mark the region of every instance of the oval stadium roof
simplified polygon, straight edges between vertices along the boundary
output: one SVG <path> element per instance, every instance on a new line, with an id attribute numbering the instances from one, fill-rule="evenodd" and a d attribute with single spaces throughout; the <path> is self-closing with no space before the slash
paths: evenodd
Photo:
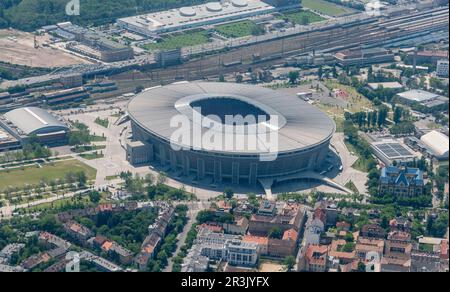
<path id="1" fill-rule="evenodd" d="M 278 131 L 279 141 L 279 152 L 291 152 L 316 146 L 331 138 L 335 128 L 334 122 L 325 114 L 310 104 L 305 102 L 296 96 L 257 86 L 232 83 L 208 82 L 194 82 L 173 84 L 146 90 L 131 100 L 128 105 L 128 113 L 131 119 L 147 131 L 168 140 L 176 129 L 170 126 L 170 119 L 180 113 L 175 106 L 189 97 L 203 96 L 220 97 L 241 97 L 253 101 L 257 104 L 263 105 L 280 114 L 285 122 Z M 203 149 L 209 151 L 213 149 Z M 209 130 L 205 128 L 201 130 Z"/>
<path id="2" fill-rule="evenodd" d="M 4 117 L 12 123 L 20 131 L 22 135 L 33 135 L 46 134 L 54 132 L 63 131 L 68 131 L 68 127 L 58 120 L 52 115 L 46 111 L 40 108 L 34 107 L 25 107 L 23 108 L 19 108 L 6 113 Z"/>

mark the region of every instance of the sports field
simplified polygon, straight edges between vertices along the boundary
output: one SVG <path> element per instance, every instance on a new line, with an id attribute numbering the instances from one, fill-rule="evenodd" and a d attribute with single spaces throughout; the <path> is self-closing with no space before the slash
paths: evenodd
<path id="1" fill-rule="evenodd" d="M 8 187 L 20 187 L 29 184 L 29 185 L 38 184 L 42 179 L 51 180 L 64 178 L 67 173 L 74 172 L 85 171 L 85 172 L 89 181 L 96 178 L 96 170 L 93 168 L 77 160 L 67 160 L 48 164 L 44 164 L 41 168 L 37 166 L 31 167 L 26 167 L 23 169 L 16 169 L 8 171 L 4 170 L 0 172 L 0 191 L 4 190 Z"/>

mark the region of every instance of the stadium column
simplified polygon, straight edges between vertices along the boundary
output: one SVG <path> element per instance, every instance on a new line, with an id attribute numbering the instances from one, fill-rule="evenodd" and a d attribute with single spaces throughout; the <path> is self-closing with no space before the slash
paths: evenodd
<path id="1" fill-rule="evenodd" d="M 220 184 L 222 181 L 222 176 L 221 161 L 215 160 L 214 163 L 214 183 L 216 184 Z"/>
<path id="2" fill-rule="evenodd" d="M 257 165 L 256 163 L 252 163 L 250 166 L 249 180 L 249 184 L 252 185 L 256 185 L 257 181 Z"/>
<path id="3" fill-rule="evenodd" d="M 199 180 L 203 180 L 205 177 L 205 163 L 203 159 L 199 158 L 197 160 L 197 179 Z"/>
<path id="4" fill-rule="evenodd" d="M 169 153 L 170 157 L 170 166 L 172 171 L 176 171 L 177 169 L 177 162 L 176 153 L 174 151 L 170 151 Z"/>
<path id="5" fill-rule="evenodd" d="M 232 184 L 239 184 L 239 163 L 237 162 L 233 162 L 232 167 Z"/>
<path id="6" fill-rule="evenodd" d="M 164 145 L 160 145 L 159 148 L 159 152 L 160 162 L 161 166 L 165 166 L 166 162 L 166 154 Z"/>
<path id="7" fill-rule="evenodd" d="M 188 156 L 185 156 L 182 162 L 183 164 L 183 175 L 185 176 L 189 176 L 190 168 L 190 161 Z"/>
<path id="8" fill-rule="evenodd" d="M 149 162 L 153 162 L 154 160 L 154 145 L 152 144 L 147 144 L 148 146 L 148 160 Z"/>

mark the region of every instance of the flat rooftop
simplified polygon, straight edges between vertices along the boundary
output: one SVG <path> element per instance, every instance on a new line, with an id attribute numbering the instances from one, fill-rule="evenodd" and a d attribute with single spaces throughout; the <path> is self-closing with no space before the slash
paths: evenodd
<path id="1" fill-rule="evenodd" d="M 389 159 L 391 160 L 395 160 L 412 159 L 415 157 L 414 153 L 406 146 L 396 141 L 381 141 L 383 142 L 378 142 L 372 143 L 372 147 Z"/>
<path id="2" fill-rule="evenodd" d="M 421 90 L 412 90 L 401 93 L 398 94 L 399 97 L 413 101 L 420 102 L 425 102 L 440 98 L 441 96 L 437 94 Z"/>
<path id="3" fill-rule="evenodd" d="M 374 83 L 369 83 L 368 86 L 373 90 L 375 90 L 379 88 L 380 86 L 386 89 L 402 89 L 403 87 L 403 85 L 397 82 L 378 82 Z"/>
<path id="4" fill-rule="evenodd" d="M 244 17 L 250 14 L 258 14 L 269 13 L 275 10 L 276 8 L 259 0 L 231 0 L 224 2 L 212 2 L 200 5 L 193 6 L 146 14 L 130 17 L 122 18 L 118 20 L 119 24 L 123 23 L 149 31 L 154 32 L 167 31 L 190 27 L 195 24 L 200 25 L 203 23 L 218 21 L 222 19 L 233 18 L 240 16 Z"/>

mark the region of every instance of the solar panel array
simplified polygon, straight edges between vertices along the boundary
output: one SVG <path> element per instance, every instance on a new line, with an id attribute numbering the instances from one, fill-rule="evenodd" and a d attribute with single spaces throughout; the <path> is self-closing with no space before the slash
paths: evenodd
<path id="1" fill-rule="evenodd" d="M 384 143 L 375 145 L 386 157 L 390 158 L 394 158 L 406 156 L 413 156 L 413 154 L 405 148 L 405 147 L 398 143 Z"/>

